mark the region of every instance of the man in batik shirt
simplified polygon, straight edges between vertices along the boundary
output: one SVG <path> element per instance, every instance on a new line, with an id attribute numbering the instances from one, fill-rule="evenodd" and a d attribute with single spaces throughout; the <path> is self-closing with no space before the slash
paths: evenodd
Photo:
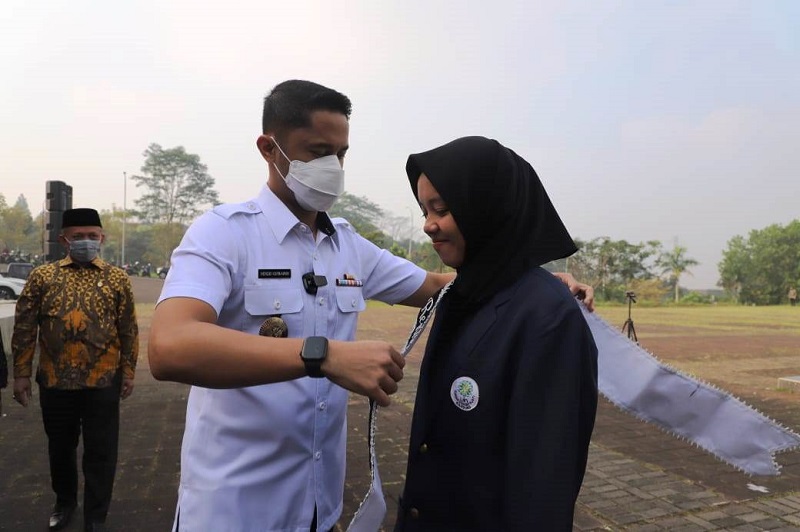
<path id="1" fill-rule="evenodd" d="M 98 213 L 93 209 L 72 209 L 64 212 L 60 240 L 69 253 L 67 258 L 41 266 L 33 270 L 17 302 L 12 347 L 14 362 L 14 400 L 27 407 L 31 396 L 31 379 L 37 336 L 39 340 L 39 362 L 36 380 L 39 385 L 43 421 L 48 440 L 51 479 L 56 501 L 49 523 L 50 530 L 58 530 L 67 526 L 77 505 L 78 478 L 76 450 L 82 430 L 84 452 L 82 462 L 85 480 L 84 509 L 85 530 L 103 530 L 111 498 L 116 467 L 119 429 L 119 401 L 132 394 L 138 351 L 138 330 L 130 281 L 125 271 L 99 259 L 99 249 L 105 238 Z"/>

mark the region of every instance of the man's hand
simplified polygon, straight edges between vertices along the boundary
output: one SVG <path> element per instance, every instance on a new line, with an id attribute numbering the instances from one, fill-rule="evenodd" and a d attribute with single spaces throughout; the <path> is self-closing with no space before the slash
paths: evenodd
<path id="1" fill-rule="evenodd" d="M 582 300 L 589 312 L 594 312 L 594 291 L 591 286 L 578 282 L 571 274 L 563 272 L 554 272 L 553 275 L 557 277 L 567 286 L 571 293 L 579 299 Z"/>
<path id="2" fill-rule="evenodd" d="M 127 398 L 132 394 L 134 387 L 134 379 L 130 378 L 123 378 L 121 387 L 120 396 L 123 400 Z"/>
<path id="3" fill-rule="evenodd" d="M 321 368 L 328 379 L 342 387 L 375 400 L 379 405 L 384 407 L 390 404 L 389 396 L 398 390 L 397 384 L 403 377 L 404 357 L 389 344 L 381 341 L 364 341 L 352 342 L 330 341 L 328 355 Z"/>
<path id="4" fill-rule="evenodd" d="M 31 379 L 28 377 L 18 377 L 14 379 L 13 394 L 13 399 L 15 400 L 24 407 L 27 407 L 32 394 L 31 385 Z"/>

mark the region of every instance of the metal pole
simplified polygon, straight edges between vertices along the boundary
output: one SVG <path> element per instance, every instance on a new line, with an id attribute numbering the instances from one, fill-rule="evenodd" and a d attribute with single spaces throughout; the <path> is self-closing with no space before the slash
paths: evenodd
<path id="1" fill-rule="evenodd" d="M 122 232 L 121 255 L 121 264 L 120 266 L 124 267 L 126 263 L 125 249 L 126 243 L 126 232 L 127 210 L 127 176 L 126 172 L 123 172 L 124 183 L 123 192 L 123 213 Z"/>

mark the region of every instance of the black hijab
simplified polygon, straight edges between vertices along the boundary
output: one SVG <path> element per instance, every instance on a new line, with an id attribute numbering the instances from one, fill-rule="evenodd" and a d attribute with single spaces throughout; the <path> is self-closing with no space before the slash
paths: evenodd
<path id="1" fill-rule="evenodd" d="M 495 140 L 474 136 L 460 138 L 432 150 L 408 156 L 406 171 L 414 194 L 418 197 L 417 184 L 420 174 L 425 174 L 448 206 L 465 240 L 465 256 L 452 289 L 467 308 L 474 310 L 501 289 L 513 283 L 528 269 L 575 253 L 577 249 L 550 200 L 534 169 L 521 157 Z"/>

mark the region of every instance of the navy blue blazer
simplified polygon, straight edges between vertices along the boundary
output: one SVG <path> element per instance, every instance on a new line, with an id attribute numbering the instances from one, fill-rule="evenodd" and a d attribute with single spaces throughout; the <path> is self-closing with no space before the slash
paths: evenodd
<path id="1" fill-rule="evenodd" d="M 575 300 L 560 280 L 536 266 L 511 286 L 498 293 L 465 322 L 453 339 L 437 339 L 439 320 L 435 320 L 423 360 L 413 416 L 406 480 L 395 531 L 546 531 L 571 530 L 575 503 L 584 475 L 597 405 L 597 348 Z M 430 373 L 435 356 L 439 358 L 432 381 Z M 446 346 L 439 352 L 431 351 L 435 345 Z"/>

